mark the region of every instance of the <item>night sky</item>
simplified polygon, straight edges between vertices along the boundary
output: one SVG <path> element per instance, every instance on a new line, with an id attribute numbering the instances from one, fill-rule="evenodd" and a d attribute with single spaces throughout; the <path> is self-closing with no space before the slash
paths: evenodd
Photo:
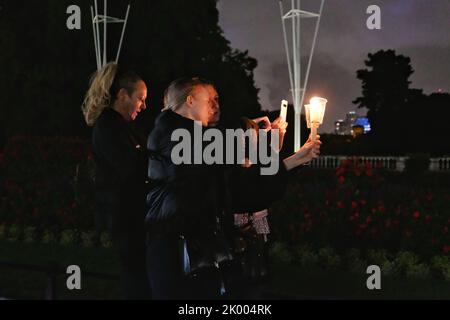
<path id="1" fill-rule="evenodd" d="M 355 109 L 359 115 L 366 115 L 363 109 L 356 110 L 352 102 L 361 92 L 361 83 L 356 77 L 356 70 L 363 68 L 367 54 L 383 49 L 395 49 L 397 53 L 410 56 L 414 71 L 411 87 L 422 89 L 428 94 L 439 90 L 450 92 L 450 0 L 326 0 L 310 75 L 305 102 L 313 95 L 325 96 L 329 101 L 323 127 L 318 131 L 331 132 L 337 119 L 345 117 L 346 112 Z M 255 74 L 256 85 L 261 89 L 259 97 L 263 109 L 278 109 L 282 98 L 292 99 L 289 90 L 289 78 L 284 47 L 278 0 L 220 0 L 218 4 L 220 15 L 220 24 L 232 47 L 242 50 L 249 50 L 249 55 L 259 60 Z M 366 12 L 368 5 L 378 5 L 381 9 L 381 30 L 369 30 L 366 26 L 366 21 L 369 16 Z M 302 55 L 309 54 L 314 24 L 313 20 L 302 19 Z M 302 0 L 302 9 L 315 12 L 319 10 L 320 0 Z M 291 1 L 284 0 L 285 12 L 290 8 Z"/>

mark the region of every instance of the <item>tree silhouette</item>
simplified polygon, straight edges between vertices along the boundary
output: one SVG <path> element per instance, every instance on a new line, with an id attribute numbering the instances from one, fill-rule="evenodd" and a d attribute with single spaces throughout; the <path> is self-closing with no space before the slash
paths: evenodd
<path id="1" fill-rule="evenodd" d="M 409 79 L 414 71 L 412 67 L 410 58 L 396 54 L 394 50 L 380 51 L 368 55 L 369 59 L 364 62 L 369 69 L 362 69 L 357 71 L 357 78 L 362 81 L 362 96 L 357 98 L 354 102 L 359 108 L 364 107 L 368 109 L 367 115 L 371 123 L 372 129 L 370 136 L 363 138 L 368 142 L 370 141 L 379 153 L 395 154 L 417 152 L 436 154 L 450 154 L 449 145 L 437 140 L 446 134 L 445 129 L 450 110 L 450 95 L 446 93 L 434 93 L 426 96 L 421 89 L 411 89 Z"/>
<path id="2" fill-rule="evenodd" d="M 367 115 L 371 123 L 373 132 L 380 133 L 393 128 L 396 125 L 392 115 L 403 111 L 406 103 L 410 95 L 410 91 L 409 87 L 410 83 L 409 78 L 413 73 L 413 69 L 410 63 L 410 58 L 401 55 L 397 55 L 394 50 L 380 51 L 368 55 L 369 59 L 365 61 L 365 65 L 370 69 L 357 70 L 357 78 L 362 81 L 362 96 L 357 98 L 354 102 L 359 108 L 364 107 L 368 109 Z"/>
<path id="3" fill-rule="evenodd" d="M 2 69 L 0 73 L 1 117 L 6 135 L 20 134 L 43 135 L 66 135 L 89 136 L 89 131 L 84 123 L 80 109 L 90 76 L 96 69 L 90 9 L 92 0 L 77 0 L 82 12 L 82 29 L 73 31 L 66 29 L 66 8 L 75 2 L 68 0 L 48 1 L 0 0 L 0 65 Z M 260 110 L 253 75 L 257 62 L 246 53 L 232 49 L 219 26 L 216 0 L 154 0 L 108 1 L 108 15 L 123 17 L 128 3 L 132 5 L 120 59 L 120 65 L 134 70 L 144 78 L 149 88 L 148 109 L 140 115 L 135 125 L 145 137 L 152 128 L 154 118 L 161 109 L 163 92 L 170 82 L 179 77 L 188 76 L 200 76 L 208 78 L 216 83 L 220 95 L 223 120 L 228 121 L 242 115 L 255 116 Z M 109 27 L 108 56 L 114 59 L 121 28 L 111 23 Z"/>

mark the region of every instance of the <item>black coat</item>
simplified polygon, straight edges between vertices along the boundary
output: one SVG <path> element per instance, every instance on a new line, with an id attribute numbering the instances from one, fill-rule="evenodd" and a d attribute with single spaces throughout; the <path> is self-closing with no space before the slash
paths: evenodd
<path id="1" fill-rule="evenodd" d="M 188 233 L 197 236 L 214 228 L 217 217 L 221 218 L 225 215 L 232 217 L 233 212 L 252 212 L 269 207 L 272 202 L 280 198 L 284 192 L 287 178 L 286 169 L 282 161 L 277 175 L 269 176 L 260 175 L 259 167 L 255 165 L 250 168 L 244 168 L 238 165 L 174 164 L 171 159 L 172 148 L 179 143 L 171 141 L 172 132 L 176 129 L 183 128 L 190 132 L 193 138 L 194 122 L 170 110 L 164 112 L 157 118 L 154 129 L 149 137 L 147 147 L 152 155 L 149 164 L 149 176 L 152 182 L 152 188 L 147 198 L 149 210 L 146 216 L 146 224 L 151 230 L 151 226 L 163 222 L 169 226 L 168 231 Z M 192 151 L 192 159 L 195 153 Z"/>
<path id="2" fill-rule="evenodd" d="M 113 238 L 128 238 L 133 235 L 142 235 L 144 231 L 144 219 L 146 211 L 145 199 L 147 191 L 147 172 L 148 160 L 145 145 L 141 144 L 137 136 L 133 132 L 130 126 L 118 112 L 108 107 L 102 112 L 93 129 L 93 139 L 92 137 L 94 159 L 96 164 L 96 175 L 95 179 L 96 185 L 98 205 L 111 219 Z"/>

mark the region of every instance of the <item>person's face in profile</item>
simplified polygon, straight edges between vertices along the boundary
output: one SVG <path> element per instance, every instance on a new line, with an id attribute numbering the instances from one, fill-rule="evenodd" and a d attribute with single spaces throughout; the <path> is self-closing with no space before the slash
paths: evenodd
<path id="1" fill-rule="evenodd" d="M 190 103 L 191 110 L 194 120 L 202 122 L 202 126 L 207 126 L 211 122 L 218 121 L 219 111 L 218 93 L 212 85 L 200 85 L 195 87 L 189 99 Z"/>
<path id="2" fill-rule="evenodd" d="M 220 108 L 216 108 L 218 109 L 211 115 L 209 122 L 209 126 L 214 126 L 218 125 L 220 118 Z"/>
<path id="3" fill-rule="evenodd" d="M 126 94 L 123 97 L 123 101 L 125 105 L 125 109 L 128 117 L 129 122 L 135 120 L 141 110 L 145 110 L 146 108 L 147 88 L 143 81 L 138 81 L 140 82 L 136 83 L 134 92 L 130 95 Z"/>

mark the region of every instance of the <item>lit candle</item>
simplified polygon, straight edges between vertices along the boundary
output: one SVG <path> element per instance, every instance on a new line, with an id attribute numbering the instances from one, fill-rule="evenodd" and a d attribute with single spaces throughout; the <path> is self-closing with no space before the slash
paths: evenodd
<path id="1" fill-rule="evenodd" d="M 317 129 L 323 122 L 324 115 L 327 102 L 327 100 L 323 98 L 317 97 L 313 97 L 310 101 L 309 105 L 305 105 L 306 121 L 307 119 L 308 128 L 311 128 L 311 133 L 312 141 L 316 141 L 317 137 Z"/>

